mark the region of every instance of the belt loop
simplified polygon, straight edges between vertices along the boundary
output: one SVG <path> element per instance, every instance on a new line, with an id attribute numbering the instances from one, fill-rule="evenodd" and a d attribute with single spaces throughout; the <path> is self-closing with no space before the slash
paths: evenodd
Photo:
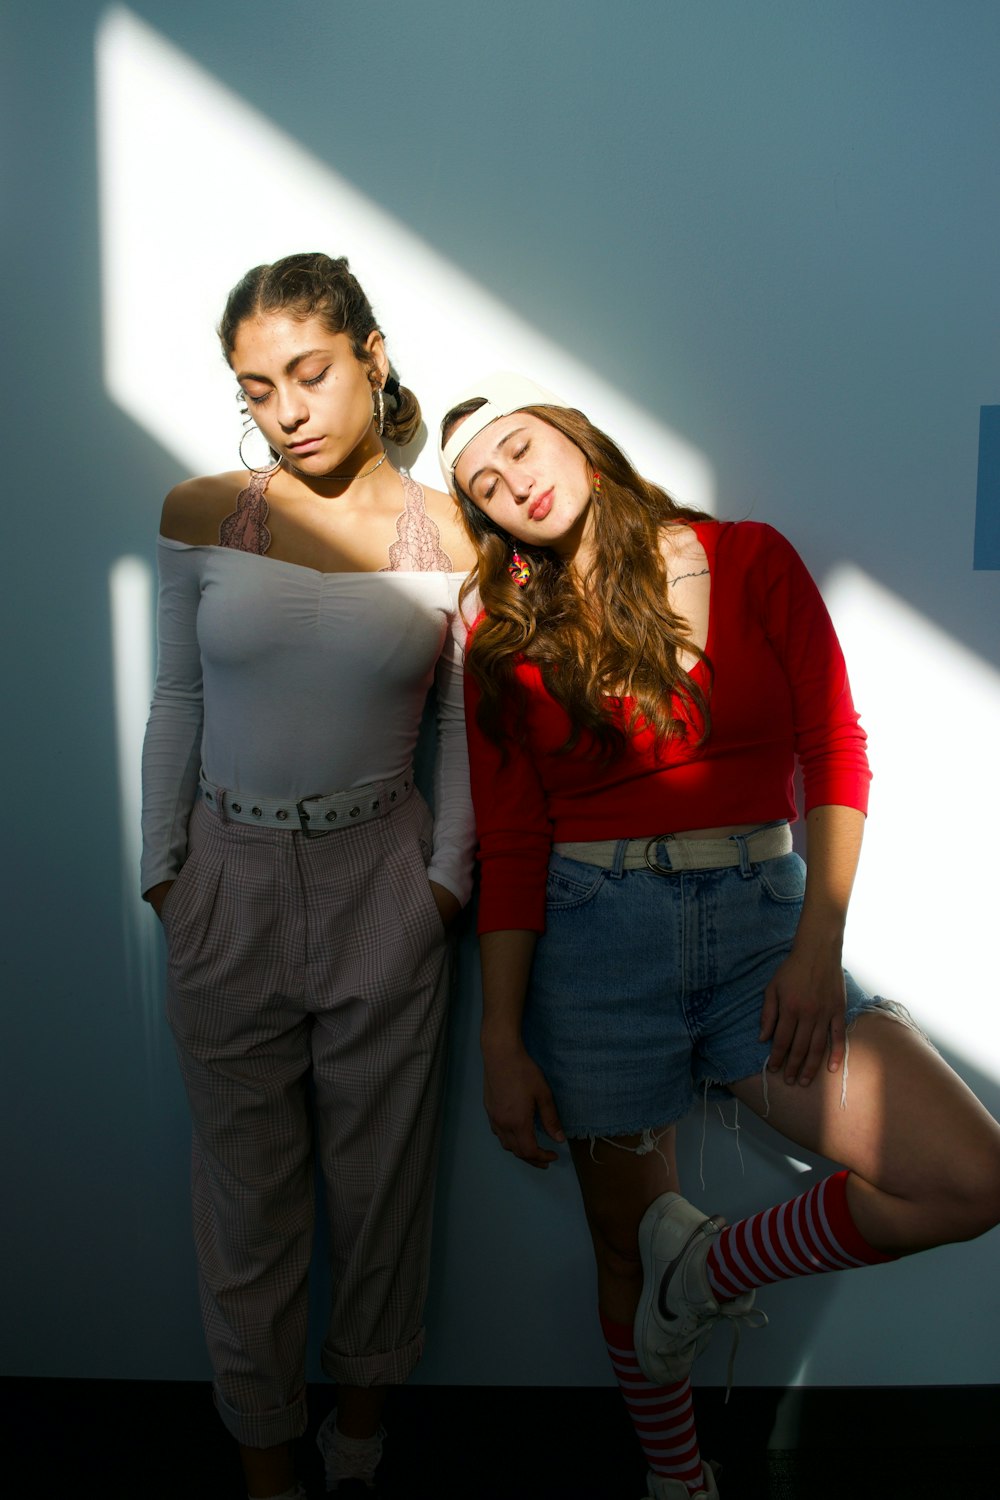
<path id="1" fill-rule="evenodd" d="M 732 835 L 731 837 L 738 847 L 740 857 L 739 868 L 742 879 L 749 879 L 754 876 L 747 845 L 747 835 Z"/>
<path id="2" fill-rule="evenodd" d="M 609 873 L 611 878 L 618 879 L 622 878 L 624 867 L 624 862 L 629 843 L 627 839 L 617 841 Z"/>
<path id="3" fill-rule="evenodd" d="M 221 821 L 225 822 L 229 821 L 226 803 L 227 799 L 227 791 L 223 788 L 217 788 L 214 803 L 215 810 Z"/>

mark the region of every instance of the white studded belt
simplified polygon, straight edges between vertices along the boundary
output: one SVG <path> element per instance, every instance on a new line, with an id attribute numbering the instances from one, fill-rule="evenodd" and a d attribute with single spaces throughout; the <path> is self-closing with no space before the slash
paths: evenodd
<path id="1" fill-rule="evenodd" d="M 305 797 L 298 800 L 258 796 L 218 786 L 201 774 L 199 783 L 204 801 L 222 820 L 303 833 L 308 836 L 316 836 L 385 816 L 407 800 L 413 789 L 413 770 L 408 770 L 391 780 L 376 782 L 331 794 Z"/>

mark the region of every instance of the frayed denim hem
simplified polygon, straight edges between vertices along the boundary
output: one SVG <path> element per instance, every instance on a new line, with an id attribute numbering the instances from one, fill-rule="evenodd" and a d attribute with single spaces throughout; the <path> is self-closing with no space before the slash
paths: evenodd
<path id="1" fill-rule="evenodd" d="M 865 1004 L 855 1010 L 846 1027 L 844 1058 L 841 1073 L 841 1089 L 840 1106 L 842 1110 L 847 1108 L 851 1034 L 862 1017 L 871 1014 L 880 1014 L 892 1019 L 913 1032 L 933 1050 L 938 1052 L 933 1042 L 915 1021 L 907 1008 L 901 1003 L 877 995 L 868 998 Z M 744 1074 L 730 1079 L 705 1079 L 703 1087 L 706 1111 L 709 1090 L 730 1090 L 733 1083 L 741 1082 L 754 1074 Z M 762 1118 L 767 1121 L 770 1111 L 767 1059 L 759 1071 L 764 1105 Z M 735 1125 L 729 1128 L 739 1129 L 738 1118 Z"/>
<path id="2" fill-rule="evenodd" d="M 848 1027 L 848 1033 L 853 1030 L 858 1020 L 865 1015 L 875 1013 L 883 1014 L 899 1022 L 920 1037 L 934 1052 L 939 1051 L 931 1039 L 916 1022 L 907 1007 L 900 1002 L 887 999 L 881 996 L 873 996 L 871 1004 L 861 1009 L 852 1017 Z"/>
<path id="3" fill-rule="evenodd" d="M 597 1161 L 596 1148 L 600 1142 L 616 1150 L 641 1157 L 654 1153 L 660 1157 L 669 1172 L 670 1164 L 659 1146 L 660 1140 L 672 1130 L 677 1122 L 673 1121 L 655 1128 L 650 1126 L 610 1131 L 566 1132 L 568 1140 L 589 1140 L 591 1160 Z M 621 1137 L 636 1136 L 640 1138 L 635 1145 L 628 1145 Z"/>

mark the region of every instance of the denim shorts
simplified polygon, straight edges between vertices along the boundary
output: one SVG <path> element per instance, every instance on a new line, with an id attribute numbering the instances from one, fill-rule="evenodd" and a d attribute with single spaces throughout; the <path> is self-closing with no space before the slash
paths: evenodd
<path id="1" fill-rule="evenodd" d="M 741 867 L 661 874 L 645 869 L 612 871 L 552 853 L 548 870 L 546 930 L 536 947 L 524 1019 L 524 1042 L 551 1086 L 564 1131 L 570 1136 L 619 1136 L 667 1125 L 686 1116 L 703 1088 L 726 1097 L 726 1085 L 761 1072 L 771 1047 L 758 1039 L 765 988 L 792 947 L 804 895 L 805 863 L 793 853 Z M 845 971 L 848 1022 L 885 1002 L 867 995 Z"/>

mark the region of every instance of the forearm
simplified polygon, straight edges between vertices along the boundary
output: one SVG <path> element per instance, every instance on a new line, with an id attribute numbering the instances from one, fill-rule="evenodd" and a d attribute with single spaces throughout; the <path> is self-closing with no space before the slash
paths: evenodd
<path id="1" fill-rule="evenodd" d="M 803 906 L 791 951 L 766 988 L 761 1018 L 761 1040 L 771 1039 L 770 1071 L 784 1070 L 786 1083 L 807 1085 L 820 1069 L 825 1053 L 829 1070 L 836 1071 L 843 1063 L 845 1044 L 845 993 L 842 963 L 842 948 L 848 906 L 861 845 L 864 815 L 852 807 L 830 804 L 813 808 L 807 816 L 807 873 Z"/>
<path id="2" fill-rule="evenodd" d="M 162 539 L 158 545 L 159 587 L 157 626 L 157 676 L 142 750 L 142 837 L 141 888 L 147 895 L 153 887 L 174 879 L 186 857 L 188 816 L 197 792 L 203 722 L 203 676 L 197 626 L 204 548 L 174 548 Z"/>
<path id="3" fill-rule="evenodd" d="M 796 950 L 824 948 L 839 955 L 842 946 L 849 902 L 859 859 L 865 820 L 864 815 L 857 809 L 845 806 L 827 805 L 813 808 L 806 817 L 807 843 L 807 870 L 805 894 L 794 946 Z"/>
<path id="4" fill-rule="evenodd" d="M 484 1103 L 492 1129 L 503 1147 L 531 1166 L 544 1170 L 556 1159 L 556 1153 L 538 1142 L 536 1121 L 551 1139 L 562 1143 L 565 1139 L 553 1097 L 542 1071 L 525 1050 L 520 1030 L 537 933 L 523 929 L 506 929 L 481 935 L 484 1006 L 482 1037 L 484 1069 Z"/>
<path id="5" fill-rule="evenodd" d="M 520 1047 L 522 1018 L 537 934 L 527 930 L 504 930 L 484 933 L 480 939 L 483 992 L 482 1046 L 485 1055 L 494 1055 Z"/>

